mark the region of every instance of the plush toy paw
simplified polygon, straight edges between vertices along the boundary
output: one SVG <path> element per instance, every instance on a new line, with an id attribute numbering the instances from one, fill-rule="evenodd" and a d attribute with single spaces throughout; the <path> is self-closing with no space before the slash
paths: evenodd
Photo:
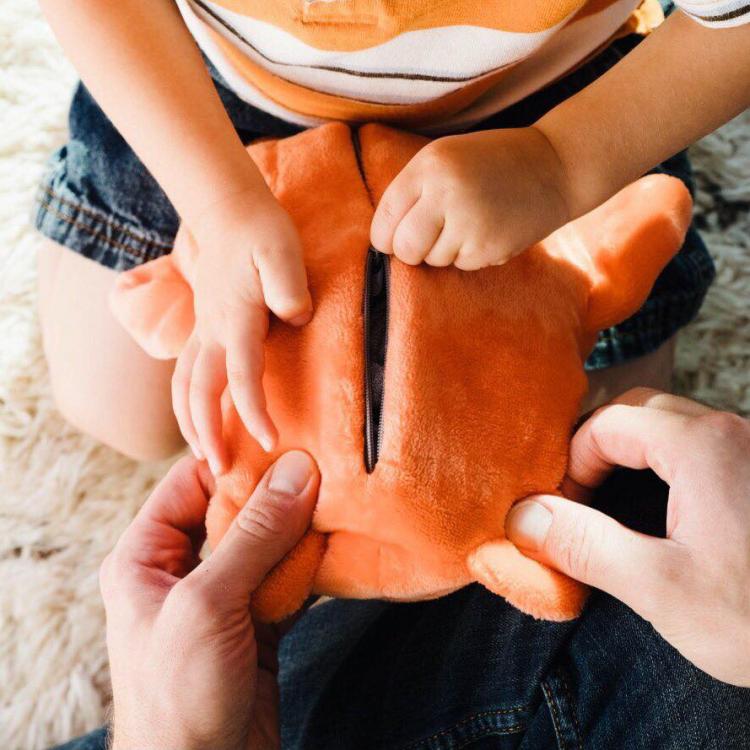
<path id="1" fill-rule="evenodd" d="M 466 561 L 469 569 L 477 581 L 493 592 L 505 598 L 520 610 L 534 617 L 558 621 L 570 620 L 580 614 L 588 592 L 587 587 L 525 556 L 508 539 L 498 539 L 483 544 L 471 553 Z"/>

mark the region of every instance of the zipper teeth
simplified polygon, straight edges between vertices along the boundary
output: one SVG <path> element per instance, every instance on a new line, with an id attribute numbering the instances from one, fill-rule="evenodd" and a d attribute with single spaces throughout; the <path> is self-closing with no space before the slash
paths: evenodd
<path id="1" fill-rule="evenodd" d="M 368 344 L 370 339 L 371 317 L 371 273 L 373 262 L 373 256 L 372 251 L 368 249 L 365 273 L 364 306 L 364 388 L 365 402 L 365 449 L 364 454 L 365 466 L 368 473 L 373 471 L 377 459 L 376 450 L 376 437 L 374 433 L 373 416 L 373 398 L 372 375 L 370 363 L 370 354 Z"/>
<path id="2" fill-rule="evenodd" d="M 373 391 L 369 344 L 371 333 L 371 310 L 372 306 L 371 289 L 371 279 L 373 267 L 377 257 L 377 252 L 371 245 L 368 249 L 365 271 L 363 310 L 364 326 L 364 362 L 365 432 L 364 461 L 367 473 L 372 473 L 378 460 L 383 431 L 383 407 L 382 399 L 377 426 L 373 421 Z M 387 346 L 388 326 L 389 279 L 390 271 L 388 259 L 383 257 L 381 261 L 383 265 L 383 291 L 385 298 L 384 364 Z M 369 195 L 369 190 L 362 160 L 361 144 L 358 130 L 354 128 L 350 131 L 355 156 L 362 180 Z"/>
<path id="3" fill-rule="evenodd" d="M 390 263 L 388 257 L 383 256 L 383 286 L 385 317 L 384 323 L 383 346 L 383 379 L 379 417 L 378 421 L 377 436 L 374 449 L 374 463 L 378 460 L 383 437 L 384 423 L 385 371 L 385 367 L 387 362 L 390 295 Z"/>

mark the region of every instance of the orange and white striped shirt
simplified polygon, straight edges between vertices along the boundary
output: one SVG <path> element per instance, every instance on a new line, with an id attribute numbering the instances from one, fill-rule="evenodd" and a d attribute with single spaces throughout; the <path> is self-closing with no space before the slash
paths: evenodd
<path id="1" fill-rule="evenodd" d="M 280 118 L 304 126 L 314 126 L 330 120 L 381 121 L 433 133 L 465 127 L 507 107 L 567 73 L 618 35 L 635 30 L 646 32 L 664 18 L 658 0 L 406 0 L 176 0 L 184 19 L 198 44 L 236 94 L 245 101 Z M 735 0 L 684 0 L 684 9 L 705 24 L 728 25 L 710 18 L 714 5 L 743 7 Z"/>

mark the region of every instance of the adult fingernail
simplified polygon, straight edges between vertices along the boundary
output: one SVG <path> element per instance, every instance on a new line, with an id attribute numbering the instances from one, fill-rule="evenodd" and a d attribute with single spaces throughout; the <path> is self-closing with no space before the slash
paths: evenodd
<path id="1" fill-rule="evenodd" d="M 274 465 L 268 487 L 271 491 L 294 496 L 298 495 L 307 487 L 313 472 L 313 463 L 309 455 L 302 451 L 290 451 L 280 457 Z"/>
<path id="2" fill-rule="evenodd" d="M 524 500 L 513 507 L 506 518 L 505 528 L 507 537 L 517 546 L 531 550 L 540 550 L 543 546 L 552 521 L 552 513 L 542 504 L 533 500 Z"/>

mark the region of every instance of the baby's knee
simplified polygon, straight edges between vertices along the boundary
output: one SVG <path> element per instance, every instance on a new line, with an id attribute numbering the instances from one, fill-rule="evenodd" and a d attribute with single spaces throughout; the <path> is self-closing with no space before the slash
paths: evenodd
<path id="1" fill-rule="evenodd" d="M 139 460 L 161 459 L 173 455 L 184 446 L 172 409 L 170 385 L 173 367 L 171 362 L 152 359 L 141 350 L 114 318 L 109 309 L 109 295 L 117 277 L 117 273 L 49 241 L 39 251 L 39 307 L 43 341 L 55 399 L 60 412 L 73 426 L 126 455 Z"/>
<path id="2" fill-rule="evenodd" d="M 58 410 L 66 421 L 77 429 L 130 458 L 140 461 L 150 461 L 161 460 L 174 455 L 185 446 L 173 414 L 163 409 L 149 409 L 148 405 L 139 406 L 125 399 L 120 401 L 104 398 L 99 394 L 93 394 L 82 388 L 73 388 L 52 375 L 53 393 Z"/>

